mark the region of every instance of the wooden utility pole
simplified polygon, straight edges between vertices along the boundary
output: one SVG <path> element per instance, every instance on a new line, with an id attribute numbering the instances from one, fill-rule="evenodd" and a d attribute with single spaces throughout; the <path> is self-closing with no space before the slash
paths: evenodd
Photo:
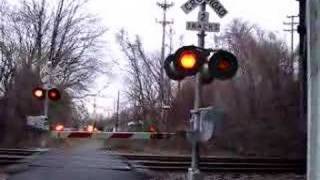
<path id="1" fill-rule="evenodd" d="M 284 22 L 283 24 L 291 27 L 289 28 L 291 29 L 285 29 L 284 31 L 290 32 L 291 34 L 291 66 L 293 69 L 294 55 L 294 35 L 295 31 L 297 31 L 296 27 L 295 29 L 295 25 L 299 24 L 296 21 L 295 23 L 295 18 L 297 18 L 300 16 L 288 16 L 286 17 L 290 19 L 290 22 Z"/>
<path id="2" fill-rule="evenodd" d="M 165 46 L 166 30 L 166 26 L 173 23 L 173 21 L 167 21 L 167 10 L 175 4 L 171 3 L 167 3 L 167 0 L 163 0 L 165 1 L 161 3 L 157 2 L 157 4 L 163 11 L 163 17 L 162 21 L 158 21 L 162 26 L 162 35 L 161 54 L 161 62 L 160 81 L 160 100 L 161 118 L 161 122 L 163 122 L 163 110 L 162 108 L 165 103 L 166 103 L 165 99 L 164 86 L 165 83 L 164 78 L 164 68 L 162 68 L 164 64 L 165 56 Z"/>

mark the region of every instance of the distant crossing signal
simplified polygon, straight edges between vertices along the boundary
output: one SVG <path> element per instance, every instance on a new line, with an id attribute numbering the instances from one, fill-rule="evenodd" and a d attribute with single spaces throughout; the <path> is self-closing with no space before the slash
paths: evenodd
<path id="1" fill-rule="evenodd" d="M 64 130 L 64 126 L 60 124 L 56 126 L 55 129 L 57 131 L 63 131 Z"/>
<path id="2" fill-rule="evenodd" d="M 194 46 L 183 46 L 177 50 L 174 54 L 169 55 L 166 59 L 164 63 L 164 68 L 168 77 L 173 80 L 181 80 L 188 76 L 192 76 L 200 72 L 202 84 L 208 84 L 212 82 L 216 78 L 221 80 L 225 80 L 233 77 L 236 73 L 238 68 L 238 64 L 237 59 L 233 54 L 227 51 L 223 50 L 217 50 L 205 49 Z"/>
<path id="3" fill-rule="evenodd" d="M 46 93 L 48 93 L 48 98 L 53 101 L 58 101 L 61 97 L 60 91 L 56 88 L 52 88 L 48 90 L 45 89 L 40 87 L 37 87 L 32 90 L 32 92 L 33 96 L 38 99 L 41 100 L 45 99 L 46 97 Z"/>

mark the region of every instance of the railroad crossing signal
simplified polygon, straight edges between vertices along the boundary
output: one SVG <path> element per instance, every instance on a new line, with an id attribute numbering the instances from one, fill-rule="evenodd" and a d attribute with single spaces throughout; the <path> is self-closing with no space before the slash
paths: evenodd
<path id="1" fill-rule="evenodd" d="M 48 90 L 40 87 L 37 87 L 33 89 L 32 93 L 34 97 L 40 100 L 44 100 L 46 96 L 46 93 L 48 93 L 48 98 L 53 101 L 57 101 L 61 98 L 61 94 L 59 90 L 56 88 L 52 88 Z"/>
<path id="2" fill-rule="evenodd" d="M 232 78 L 236 73 L 238 68 L 238 64 L 237 59 L 233 54 L 227 51 L 221 49 L 217 50 L 205 49 L 194 46 L 185 46 L 180 48 L 173 54 L 169 55 L 165 61 L 164 66 L 166 72 L 168 77 L 173 80 L 181 80 L 188 76 L 192 76 L 199 72 L 201 73 L 201 80 L 203 84 L 207 84 L 211 83 L 214 78 L 224 80 Z"/>
<path id="3" fill-rule="evenodd" d="M 216 23 L 209 23 L 209 16 L 206 10 L 206 4 L 208 4 L 217 14 L 221 19 L 228 13 L 227 11 L 218 0 L 189 0 L 181 6 L 182 10 L 187 14 L 200 5 L 200 11 L 198 15 L 198 22 L 187 22 L 187 30 L 199 30 L 198 39 L 198 48 L 194 47 L 188 50 L 188 56 L 186 56 L 180 51 L 187 51 L 182 47 L 174 54 L 169 56 L 166 60 L 164 66 L 169 77 L 170 78 L 176 80 L 180 80 L 189 75 L 196 74 L 195 81 L 195 90 L 194 111 L 198 112 L 201 105 L 201 85 L 210 83 L 214 78 L 223 79 L 227 79 L 233 77 L 238 69 L 238 65 L 236 57 L 232 53 L 222 50 L 215 50 L 204 49 L 205 39 L 205 31 L 217 32 L 220 31 L 220 25 Z M 188 180 L 202 179 L 198 166 L 199 158 L 199 144 L 197 139 L 193 138 L 192 143 L 192 159 L 191 166 L 188 170 Z M 192 132 L 196 137 L 199 132 L 200 113 L 196 113 L 191 120 L 193 130 Z M 179 69 L 179 64 L 183 65 Z M 208 139 L 206 135 L 203 139 Z M 180 63 L 185 61 L 187 63 Z M 210 135 L 209 131 L 208 135 Z"/>

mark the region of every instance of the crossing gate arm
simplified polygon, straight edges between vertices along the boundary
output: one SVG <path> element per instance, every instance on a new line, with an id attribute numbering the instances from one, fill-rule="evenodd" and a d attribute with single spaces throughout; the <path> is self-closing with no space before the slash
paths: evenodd
<path id="1" fill-rule="evenodd" d="M 67 138 L 85 138 L 104 139 L 147 139 L 145 140 L 152 139 L 168 139 L 175 135 L 175 133 L 161 133 L 141 132 L 96 132 L 76 131 L 51 131 L 51 137 L 56 138 L 66 139 Z"/>

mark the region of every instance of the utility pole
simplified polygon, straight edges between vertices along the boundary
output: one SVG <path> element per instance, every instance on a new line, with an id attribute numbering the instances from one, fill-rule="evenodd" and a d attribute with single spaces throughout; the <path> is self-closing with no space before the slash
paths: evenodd
<path id="1" fill-rule="evenodd" d="M 167 102 L 165 102 L 164 83 L 164 69 L 162 68 L 164 64 L 165 56 L 165 47 L 166 29 L 166 25 L 174 23 L 171 21 L 167 21 L 167 10 L 175 4 L 171 3 L 167 3 L 167 0 L 163 0 L 165 1 L 161 3 L 157 2 L 157 4 L 163 11 L 163 17 L 162 21 L 158 21 L 162 26 L 162 35 L 161 54 L 161 62 L 160 81 L 160 100 L 161 118 L 161 122 L 163 122 L 163 110 L 162 106 Z"/>
<path id="2" fill-rule="evenodd" d="M 173 38 L 174 34 L 175 34 L 173 29 L 171 25 L 169 31 L 169 40 L 170 38 L 169 45 L 169 54 L 171 54 L 173 49 Z"/>
<path id="3" fill-rule="evenodd" d="M 286 29 L 283 31 L 290 32 L 291 34 L 291 66 L 293 69 L 294 55 L 294 32 L 298 29 L 295 29 L 295 25 L 299 24 L 296 21 L 295 23 L 295 18 L 297 18 L 300 16 L 295 16 L 291 15 L 293 16 L 287 16 L 288 19 L 290 19 L 290 22 L 284 22 L 283 24 L 291 27 L 289 28 L 291 29 Z"/>

